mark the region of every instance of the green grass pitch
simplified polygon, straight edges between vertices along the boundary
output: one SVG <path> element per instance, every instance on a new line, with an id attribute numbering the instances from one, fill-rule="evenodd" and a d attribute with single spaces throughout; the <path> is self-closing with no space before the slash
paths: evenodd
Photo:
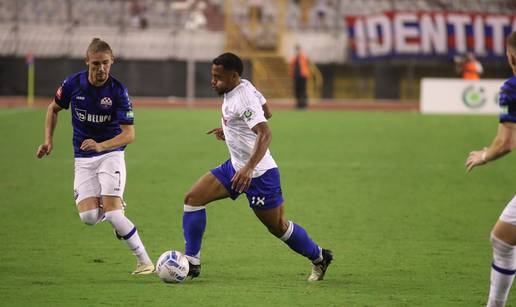
<path id="1" fill-rule="evenodd" d="M 287 217 L 304 226 L 315 241 L 334 252 L 335 259 L 323 282 L 311 283 L 306 281 L 310 268 L 309 262 L 288 249 L 282 242 L 270 235 L 254 216 L 244 197 L 216 202 L 208 207 L 208 222 L 202 249 L 203 265 L 201 277 L 178 285 L 164 284 L 155 276 L 130 276 L 136 262 L 125 245 L 112 236 L 111 228 L 106 222 L 93 227 L 82 224 L 77 216 L 73 199 L 73 165 L 70 118 L 68 112 L 61 112 L 51 155 L 39 161 L 35 156 L 36 147 L 43 141 L 44 109 L 0 109 L 0 306 L 356 306 L 479 306 L 485 303 L 488 289 L 491 255 L 489 232 L 504 206 L 516 192 L 515 157 L 510 156 L 467 174 L 464 165 L 467 152 L 489 144 L 496 132 L 497 116 L 425 116 L 413 113 L 395 113 L 316 111 L 275 111 L 270 123 L 273 133 L 271 150 L 281 170 Z M 150 255 L 155 261 L 164 250 L 183 250 L 181 219 L 184 193 L 198 177 L 229 157 L 225 145 L 204 133 L 220 124 L 220 110 L 136 109 L 137 140 L 126 149 L 128 176 L 126 188 L 127 214 L 135 223 Z M 516 304 L 514 292 L 508 304 Z"/>

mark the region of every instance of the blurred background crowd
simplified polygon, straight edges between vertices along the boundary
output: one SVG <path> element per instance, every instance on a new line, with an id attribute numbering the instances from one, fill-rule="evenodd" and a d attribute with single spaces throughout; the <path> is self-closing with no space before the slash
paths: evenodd
<path id="1" fill-rule="evenodd" d="M 308 95 L 316 101 L 351 100 L 357 101 L 378 99 L 409 101 L 419 98 L 419 82 L 422 77 L 461 77 L 455 66 L 468 52 L 477 57 L 483 67 L 482 78 L 505 78 L 511 74 L 499 54 L 476 54 L 471 42 L 478 31 L 476 22 L 485 22 L 479 26 L 487 29 L 481 38 L 486 40 L 486 46 L 491 46 L 498 33 L 494 24 L 501 24 L 499 28 L 505 34 L 516 27 L 516 1 L 510 0 L 164 0 L 0 0 L 0 95 L 22 95 L 26 93 L 26 56 L 30 53 L 36 60 L 36 94 L 40 96 L 51 95 L 62 77 L 82 66 L 86 46 L 93 37 L 99 37 L 109 42 L 113 48 L 118 62 L 113 72 L 128 85 L 134 95 L 145 96 L 202 98 L 213 97 L 209 84 L 211 59 L 226 50 L 240 54 L 246 60 L 246 77 L 252 80 L 267 97 L 282 99 L 292 98 L 294 93 L 289 64 L 298 45 L 309 60 L 310 77 L 307 83 Z M 374 16 L 383 16 L 392 21 L 394 43 L 400 34 L 410 48 L 410 40 L 422 40 L 416 36 L 411 37 L 413 20 L 406 18 L 401 29 L 396 22 L 408 13 L 418 17 L 429 13 L 436 23 L 440 13 L 447 18 L 452 13 L 471 19 L 471 25 L 464 21 L 467 50 L 451 49 L 442 54 L 424 55 L 395 52 L 379 57 L 358 58 L 356 48 L 360 49 L 360 21 L 364 22 L 368 40 L 377 40 L 381 46 L 390 36 L 380 29 L 376 34 Z M 447 43 L 456 47 L 459 21 L 454 19 L 445 25 L 448 33 Z M 489 16 L 507 16 L 508 23 L 489 21 Z"/>

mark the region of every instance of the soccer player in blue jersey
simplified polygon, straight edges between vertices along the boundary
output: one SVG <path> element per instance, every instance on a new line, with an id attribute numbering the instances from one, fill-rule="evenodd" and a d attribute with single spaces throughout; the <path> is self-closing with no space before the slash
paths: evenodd
<path id="1" fill-rule="evenodd" d="M 516 196 L 506 206 L 491 232 L 491 238 L 493 253 L 493 260 L 491 268 L 491 281 L 487 307 L 501 306 L 505 306 L 508 295 L 516 273 L 516 254 L 515 250 L 516 242 Z M 516 32 L 514 32 L 507 37 L 507 56 L 509 64 L 512 69 L 514 76 L 506 81 L 501 88 L 499 98 L 499 103 L 502 109 L 499 119 L 498 131 L 490 146 L 481 150 L 470 152 L 466 162 L 467 171 L 471 171 L 474 167 L 483 165 L 489 162 L 497 159 L 507 154 L 516 147 Z"/>
<path id="2" fill-rule="evenodd" d="M 155 267 L 149 257 L 134 225 L 124 214 L 123 194 L 126 180 L 126 170 L 124 156 L 124 148 L 135 139 L 132 106 L 127 89 L 122 83 L 110 75 L 110 68 L 114 60 L 113 52 L 109 44 L 95 37 L 88 47 L 85 61 L 89 69 L 67 77 L 58 89 L 54 100 L 48 107 L 45 122 L 45 142 L 37 149 L 37 157 L 40 158 L 51 153 L 53 146 L 53 133 L 61 110 L 71 108 L 75 164 L 74 195 L 80 218 L 86 225 L 94 225 L 106 219 L 113 227 L 118 237 L 124 240 L 137 258 L 137 265 L 133 275 L 153 273 Z"/>
<path id="3" fill-rule="evenodd" d="M 206 224 L 206 205 L 216 200 L 227 198 L 236 199 L 240 194 L 245 193 L 252 209 L 258 218 L 272 234 L 284 242 L 295 252 L 307 258 L 313 263 L 312 270 L 308 280 L 313 281 L 322 280 L 333 257 L 331 251 L 323 249 L 312 240 L 301 226 L 284 218 L 284 203 L 280 182 L 280 174 L 277 166 L 268 149 L 272 135 L 265 117 L 270 117 L 265 99 L 251 83 L 241 78 L 243 67 L 241 59 L 233 53 L 225 53 L 212 60 L 212 88 L 223 97 L 221 127 L 207 133 L 214 133 L 219 140 L 224 140 L 230 152 L 230 159 L 203 175 L 188 191 L 184 200 L 183 230 L 185 239 L 185 253 L 190 263 L 189 275 L 196 278 L 200 273 L 200 253 L 202 239 Z"/>

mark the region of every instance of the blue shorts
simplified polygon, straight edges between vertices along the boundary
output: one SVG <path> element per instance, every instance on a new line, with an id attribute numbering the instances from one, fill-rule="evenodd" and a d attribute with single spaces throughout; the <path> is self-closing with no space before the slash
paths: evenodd
<path id="1" fill-rule="evenodd" d="M 249 187 L 245 193 L 248 199 L 250 207 L 254 209 L 270 209 L 275 208 L 282 204 L 283 200 L 280 182 L 280 174 L 278 168 L 273 168 L 268 170 L 260 176 L 252 179 Z M 232 199 L 235 200 L 241 193 L 231 188 L 231 180 L 235 173 L 236 172 L 232 165 L 231 161 L 227 160 L 226 162 L 211 170 L 211 172 L 229 192 Z"/>

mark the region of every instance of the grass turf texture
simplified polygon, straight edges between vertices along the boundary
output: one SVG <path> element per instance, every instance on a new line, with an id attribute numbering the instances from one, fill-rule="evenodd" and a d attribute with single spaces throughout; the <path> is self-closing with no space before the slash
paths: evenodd
<path id="1" fill-rule="evenodd" d="M 44 109 L 0 109 L 0 244 L 0 306 L 96 306 L 103 305 L 138 306 L 236 306 L 471 306 L 484 304 L 487 295 L 491 257 L 489 233 L 501 210 L 514 194 L 514 157 L 510 156 L 467 174 L 463 165 L 468 152 L 489 144 L 496 131 L 497 117 L 465 116 L 425 116 L 407 113 L 316 112 L 276 111 L 270 123 L 273 133 L 272 152 L 281 169 L 287 217 L 303 225 L 316 242 L 333 250 L 335 259 L 323 283 L 306 282 L 310 269 L 310 262 L 290 251 L 282 242 L 270 235 L 255 217 L 242 196 L 235 202 L 224 200 L 210 205 L 203 249 L 203 266 L 200 278 L 177 285 L 164 284 L 155 276 L 130 276 L 136 262 L 125 245 L 114 238 L 109 224 L 103 223 L 94 227 L 83 225 L 76 214 L 73 199 L 73 164 L 69 112 L 61 111 L 51 156 L 36 160 L 35 152 L 43 137 Z M 152 259 L 156 260 L 164 250 L 184 250 L 181 226 L 183 195 L 198 177 L 228 157 L 225 145 L 204 133 L 219 124 L 219 110 L 154 110 L 138 109 L 136 113 L 137 140 L 126 149 L 128 176 L 125 195 L 128 205 L 127 216 L 134 221 Z M 516 304 L 514 292 L 508 304 Z"/>

